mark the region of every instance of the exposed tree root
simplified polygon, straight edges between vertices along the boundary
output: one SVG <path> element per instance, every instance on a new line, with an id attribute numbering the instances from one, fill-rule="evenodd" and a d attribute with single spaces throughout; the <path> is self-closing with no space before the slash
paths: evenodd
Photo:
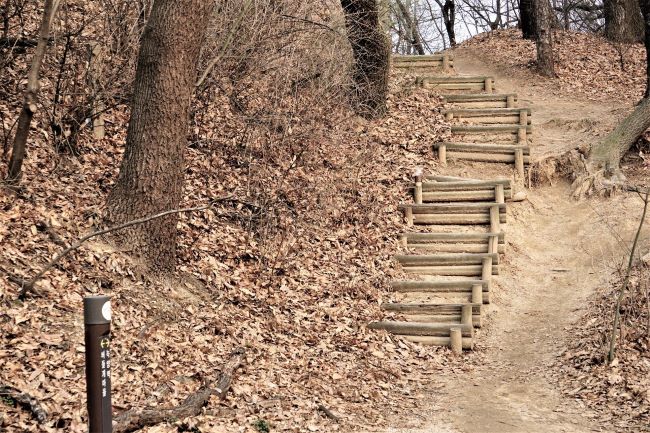
<path id="1" fill-rule="evenodd" d="M 230 358 L 224 366 L 219 377 L 215 383 L 207 383 L 200 387 L 198 391 L 188 396 L 183 403 L 176 407 L 170 408 L 152 408 L 148 407 L 137 409 L 132 409 L 124 412 L 114 419 L 113 433 L 126 433 L 133 432 L 142 428 L 177 419 L 181 419 L 193 416 L 199 415 L 211 396 L 215 395 L 223 399 L 230 387 L 235 370 L 241 365 L 244 359 L 244 349 L 239 349 L 234 351 Z"/>
<path id="2" fill-rule="evenodd" d="M 609 196 L 625 186 L 625 176 L 617 169 L 613 169 L 591 162 L 587 158 L 589 151 L 588 146 L 581 146 L 570 150 L 558 156 L 551 156 L 535 162 L 530 166 L 530 178 L 532 187 L 547 184 L 553 184 L 556 179 L 566 180 L 572 182 L 572 195 L 576 200 L 589 196 Z"/>
<path id="3" fill-rule="evenodd" d="M 19 405 L 29 411 L 36 420 L 40 423 L 42 423 L 47 420 L 48 414 L 38 401 L 29 394 L 22 392 L 16 388 L 8 385 L 0 385 L 0 397 L 8 401 L 12 401 L 16 404 Z"/>

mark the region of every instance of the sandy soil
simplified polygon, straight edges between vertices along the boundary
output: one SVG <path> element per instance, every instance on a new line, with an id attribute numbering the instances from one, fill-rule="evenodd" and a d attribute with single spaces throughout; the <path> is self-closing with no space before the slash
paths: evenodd
<path id="1" fill-rule="evenodd" d="M 608 199 L 594 199 L 577 202 L 570 198 L 568 184 L 561 183 L 528 191 L 528 201 L 508 204 L 509 221 L 505 228 L 507 245 L 503 274 L 497 277 L 492 302 L 487 308 L 486 324 L 477 334 L 478 352 L 466 356 L 468 369 L 442 372 L 435 379 L 442 384 L 430 397 L 432 404 L 417 419 L 399 420 L 387 432 L 478 433 L 501 432 L 609 432 L 617 430 L 601 420 L 578 400 L 564 398 L 553 372 L 553 363 L 564 350 L 574 324 L 581 316 L 586 300 L 599 286 L 606 284 L 622 261 L 640 213 L 640 200 L 624 195 Z M 498 69 L 480 60 L 474 52 L 464 49 L 455 53 L 456 70 L 462 74 L 490 74 L 495 76 L 499 92 L 518 92 L 521 105 L 529 105 L 533 108 L 534 140 L 533 158 L 557 154 L 586 141 L 593 141 L 613 127 L 629 108 L 619 103 L 598 104 L 570 96 L 558 96 L 523 73 Z M 463 163 L 450 163 L 444 173 L 482 178 L 512 175 L 512 170 L 504 165 Z"/>

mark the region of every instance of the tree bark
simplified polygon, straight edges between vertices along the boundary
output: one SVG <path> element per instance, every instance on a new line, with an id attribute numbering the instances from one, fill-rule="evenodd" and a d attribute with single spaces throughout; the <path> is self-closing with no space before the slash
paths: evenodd
<path id="1" fill-rule="evenodd" d="M 555 77 L 553 51 L 553 42 L 551 20 L 551 12 L 549 0 L 534 0 L 534 4 L 536 27 L 537 64 L 539 72 L 543 75 L 550 77 Z"/>
<path id="2" fill-rule="evenodd" d="M 408 29 L 408 33 L 410 38 L 410 42 L 414 50 L 420 55 L 425 55 L 425 51 L 421 41 L 420 35 L 417 26 L 410 13 L 401 0 L 396 0 L 402 16 Z"/>
<path id="3" fill-rule="evenodd" d="M 379 21 L 377 0 L 340 0 L 345 16 L 347 34 L 351 45 L 354 59 L 353 74 L 354 87 L 353 96 L 357 113 L 365 117 L 370 118 L 381 116 L 386 113 L 386 99 L 388 91 L 388 82 L 390 47 L 388 40 L 381 30 Z"/>
<path id="4" fill-rule="evenodd" d="M 443 19 L 447 33 L 450 45 L 452 48 L 456 46 L 456 39 L 454 25 L 455 27 L 455 5 L 454 0 L 446 0 L 442 9 Z"/>
<path id="5" fill-rule="evenodd" d="M 520 5 L 520 26 L 522 30 L 522 34 L 524 39 L 532 40 L 536 40 L 537 30 L 537 24 L 535 14 L 535 0 L 520 0 L 519 7 Z"/>
<path id="6" fill-rule="evenodd" d="M 645 98 L 641 102 L 630 115 L 629 115 L 610 133 L 601 141 L 594 145 L 591 150 L 587 163 L 591 172 L 603 171 L 606 177 L 620 176 L 620 161 L 622 157 L 645 131 L 650 127 L 650 98 Z"/>
<path id="7" fill-rule="evenodd" d="M 12 154 L 8 166 L 7 183 L 11 185 L 17 185 L 20 181 L 22 173 L 22 166 L 26 152 L 26 145 L 33 116 L 37 110 L 38 94 L 40 89 L 39 76 L 42 63 L 49 40 L 50 29 L 55 15 L 61 0 L 46 0 L 42 19 L 39 32 L 39 38 L 29 71 L 27 87 L 25 91 L 24 99 L 22 109 L 17 124 L 17 128 L 14 140 Z"/>
<path id="8" fill-rule="evenodd" d="M 639 9 L 639 4 L 637 0 L 604 0 L 605 34 L 608 40 L 614 42 L 629 43 L 642 41 L 644 37 L 644 21 Z"/>
<path id="9" fill-rule="evenodd" d="M 176 208 L 181 200 L 184 175 L 184 156 L 191 98 L 197 76 L 197 66 L 200 50 L 214 3 L 209 0 L 155 0 L 142 37 L 136 72 L 131 116 L 127 132 L 125 151 L 118 178 L 107 199 L 107 223 L 117 224 Z M 113 238 L 118 245 L 128 248 L 143 260 L 148 267 L 163 270 L 172 270 L 175 265 L 178 214 L 173 214 L 126 229 Z"/>
<path id="10" fill-rule="evenodd" d="M 643 17 L 644 27 L 645 28 L 644 35 L 644 41 L 646 53 L 646 89 L 644 94 L 644 98 L 648 98 L 650 95 L 650 0 L 639 0 L 640 8 Z"/>

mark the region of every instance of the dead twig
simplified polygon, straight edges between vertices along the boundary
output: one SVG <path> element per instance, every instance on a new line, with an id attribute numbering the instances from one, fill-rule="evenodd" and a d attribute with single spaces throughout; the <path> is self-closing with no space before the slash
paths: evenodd
<path id="1" fill-rule="evenodd" d="M 627 289 L 634 259 L 634 256 L 647 211 L 650 195 L 650 188 L 645 189 L 644 206 L 638 229 L 633 242 L 630 254 L 624 281 L 618 293 L 617 298 L 613 323 L 611 332 L 609 349 L 607 359 L 609 364 L 615 359 L 616 340 L 616 331 L 619 326 L 620 316 L 620 307 L 623 295 Z M 640 196 L 641 194 L 638 189 L 630 189 L 636 191 Z"/>
<path id="2" fill-rule="evenodd" d="M 336 422 L 337 422 L 341 419 L 340 418 L 334 414 L 331 410 L 322 404 L 318 404 L 318 410 L 322 412 L 329 418 Z"/>
<path id="3" fill-rule="evenodd" d="M 49 262 L 29 281 L 22 280 L 20 284 L 21 288 L 19 298 L 23 301 L 29 292 L 34 290 L 35 283 L 50 269 L 64 257 L 71 252 L 79 248 L 83 243 L 92 238 L 116 231 L 132 226 L 143 223 L 172 214 L 200 211 L 206 210 L 213 207 L 216 203 L 229 200 L 233 197 L 229 196 L 209 201 L 209 203 L 201 206 L 179 209 L 175 209 L 166 211 L 146 217 L 130 221 L 104 229 L 96 231 L 84 236 L 68 247 L 59 253 Z"/>
<path id="4" fill-rule="evenodd" d="M 200 414 L 201 410 L 207 403 L 209 399 L 212 395 L 216 395 L 220 399 L 224 399 L 231 385 L 234 373 L 244 361 L 244 350 L 240 348 L 232 353 L 229 359 L 223 367 L 219 376 L 216 382 L 207 383 L 202 386 L 194 393 L 188 396 L 179 406 L 171 408 L 155 408 L 147 407 L 140 409 L 131 409 L 117 416 L 114 421 L 113 433 L 129 433 L 143 428 L 148 426 L 152 426 L 173 419 L 181 419 Z"/>

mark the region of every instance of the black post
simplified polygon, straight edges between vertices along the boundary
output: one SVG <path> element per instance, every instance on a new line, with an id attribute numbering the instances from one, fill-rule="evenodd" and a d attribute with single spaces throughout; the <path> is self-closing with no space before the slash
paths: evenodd
<path id="1" fill-rule="evenodd" d="M 86 361 L 87 403 L 89 427 L 89 433 L 112 433 L 111 397 L 110 368 L 110 355 L 109 351 L 110 341 L 110 330 L 111 316 L 110 299 L 106 296 L 92 296 L 84 298 L 84 314 Z"/>

